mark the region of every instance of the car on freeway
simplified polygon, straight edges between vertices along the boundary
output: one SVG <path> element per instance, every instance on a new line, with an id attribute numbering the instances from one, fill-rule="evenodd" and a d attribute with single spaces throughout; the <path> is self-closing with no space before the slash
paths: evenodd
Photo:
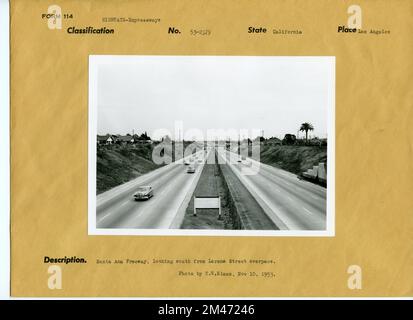
<path id="1" fill-rule="evenodd" d="M 153 188 L 150 186 L 140 186 L 134 194 L 133 196 L 134 196 L 135 201 L 140 200 L 147 200 L 154 196 Z"/>
<path id="2" fill-rule="evenodd" d="M 184 165 L 190 165 L 190 162 L 188 160 L 184 160 Z"/>
<path id="3" fill-rule="evenodd" d="M 187 172 L 188 173 L 195 173 L 195 167 L 191 165 L 191 166 L 188 167 Z"/>

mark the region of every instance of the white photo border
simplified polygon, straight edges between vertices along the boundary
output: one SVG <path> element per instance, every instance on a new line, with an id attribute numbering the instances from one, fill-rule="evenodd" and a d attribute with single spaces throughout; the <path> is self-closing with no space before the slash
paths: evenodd
<path id="1" fill-rule="evenodd" d="M 142 58 L 149 57 L 153 58 L 155 56 L 135 55 L 89 55 L 88 104 L 88 235 L 97 235 L 128 236 L 132 235 L 141 236 L 234 236 L 241 237 L 245 236 L 274 237 L 335 237 L 335 122 L 336 60 L 335 56 L 215 56 L 218 58 L 222 57 L 229 58 L 240 59 L 248 57 L 263 58 L 290 59 L 298 59 L 312 61 L 318 60 L 327 62 L 331 64 L 329 78 L 329 82 L 331 86 L 330 91 L 326 93 L 328 101 L 327 130 L 327 166 L 328 170 L 327 181 L 327 195 L 326 230 L 236 230 L 164 229 L 141 229 L 119 228 L 96 228 L 96 141 L 98 112 L 97 114 L 98 76 L 99 66 L 105 64 L 124 63 L 132 60 L 138 57 Z M 159 58 L 168 57 L 186 57 L 184 56 L 176 56 L 160 55 Z M 198 57 L 212 57 L 210 56 L 195 56 Z"/>

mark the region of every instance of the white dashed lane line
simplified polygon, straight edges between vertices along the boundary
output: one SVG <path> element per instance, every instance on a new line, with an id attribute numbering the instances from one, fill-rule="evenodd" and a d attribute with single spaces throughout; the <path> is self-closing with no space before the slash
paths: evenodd
<path id="1" fill-rule="evenodd" d="M 131 201 L 129 199 L 120 204 L 120 208 L 121 207 L 125 205 Z"/>
<path id="2" fill-rule="evenodd" d="M 303 208 L 307 214 L 313 214 L 311 211 L 303 207 Z"/>
<path id="3" fill-rule="evenodd" d="M 98 223 L 100 223 L 108 217 L 111 213 L 108 213 L 105 215 L 100 219 L 99 219 Z"/>
<path id="4" fill-rule="evenodd" d="M 98 223 L 100 223 L 106 219 L 111 213 L 111 212 L 108 213 L 103 216 L 103 217 L 98 220 Z M 130 201 L 129 199 L 125 201 L 118 206 L 121 207 L 129 203 L 130 203 L 131 199 Z"/>

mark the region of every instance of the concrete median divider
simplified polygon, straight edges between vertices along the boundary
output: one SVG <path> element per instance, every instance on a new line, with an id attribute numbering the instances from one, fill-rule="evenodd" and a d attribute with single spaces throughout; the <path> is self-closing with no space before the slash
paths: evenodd
<path id="1" fill-rule="evenodd" d="M 223 182 L 223 187 L 225 190 L 224 192 L 226 196 L 226 207 L 228 208 L 229 218 L 231 220 L 231 224 L 234 230 L 239 230 L 246 229 L 246 227 L 240 218 L 237 207 L 234 202 L 234 198 L 233 194 L 229 188 L 228 186 L 228 182 L 222 170 L 222 165 L 217 164 L 218 172 L 218 173 L 221 177 Z"/>
<path id="2" fill-rule="evenodd" d="M 248 197 L 253 197 L 254 201 L 249 203 L 254 203 L 258 204 L 258 208 L 254 210 L 250 210 L 250 212 L 264 212 L 266 217 L 262 216 L 262 219 L 269 218 L 275 227 L 274 229 L 285 230 L 289 229 L 285 222 L 281 220 L 278 214 L 270 204 L 267 198 L 261 193 L 257 189 L 253 184 L 249 182 L 245 175 L 241 174 L 241 172 L 235 168 L 234 164 L 233 164 L 225 159 L 225 155 L 219 153 L 219 155 L 223 160 L 225 164 L 225 168 L 227 168 L 232 172 L 231 176 L 235 176 L 238 182 L 234 186 L 238 185 L 248 192 L 242 194 Z M 253 159 L 249 158 L 249 160 L 257 164 L 269 167 L 270 166 L 264 165 Z M 230 180 L 228 176 L 226 176 L 227 182 L 228 184 Z"/>
<path id="3" fill-rule="evenodd" d="M 216 159 L 210 162 L 205 165 L 203 171 L 189 203 L 187 207 L 186 213 L 181 226 L 182 229 L 214 229 L 231 230 L 242 229 L 242 227 L 229 191 Z M 210 160 L 216 156 L 214 152 L 209 155 Z M 217 199 L 219 199 L 219 210 L 217 210 Z M 221 217 L 218 215 L 221 210 Z"/>
<path id="4" fill-rule="evenodd" d="M 221 174 L 225 182 L 225 186 L 227 190 L 231 217 L 238 229 L 251 230 L 276 230 L 280 229 L 279 224 L 276 224 L 268 215 L 253 195 L 248 189 L 240 180 L 238 176 L 234 172 L 229 164 L 220 164 L 218 167 Z"/>

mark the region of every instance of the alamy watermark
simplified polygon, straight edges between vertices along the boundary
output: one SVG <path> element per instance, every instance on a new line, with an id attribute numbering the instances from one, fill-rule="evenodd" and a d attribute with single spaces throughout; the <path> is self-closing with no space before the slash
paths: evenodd
<path id="1" fill-rule="evenodd" d="M 183 131 L 183 121 L 175 121 L 173 134 L 169 129 L 158 129 L 153 131 L 152 136 L 161 137 L 161 142 L 154 147 L 152 154 L 152 158 L 153 162 L 159 165 L 172 163 L 174 161 L 184 160 L 190 158 L 194 154 L 202 154 L 205 158 L 205 163 L 210 164 L 236 164 L 241 162 L 246 165 L 241 167 L 241 173 L 244 175 L 254 175 L 258 173 L 260 168 L 261 135 L 262 129 L 208 129 L 204 131 L 194 128 Z M 209 156 L 211 152 L 215 152 L 216 156 Z"/>

